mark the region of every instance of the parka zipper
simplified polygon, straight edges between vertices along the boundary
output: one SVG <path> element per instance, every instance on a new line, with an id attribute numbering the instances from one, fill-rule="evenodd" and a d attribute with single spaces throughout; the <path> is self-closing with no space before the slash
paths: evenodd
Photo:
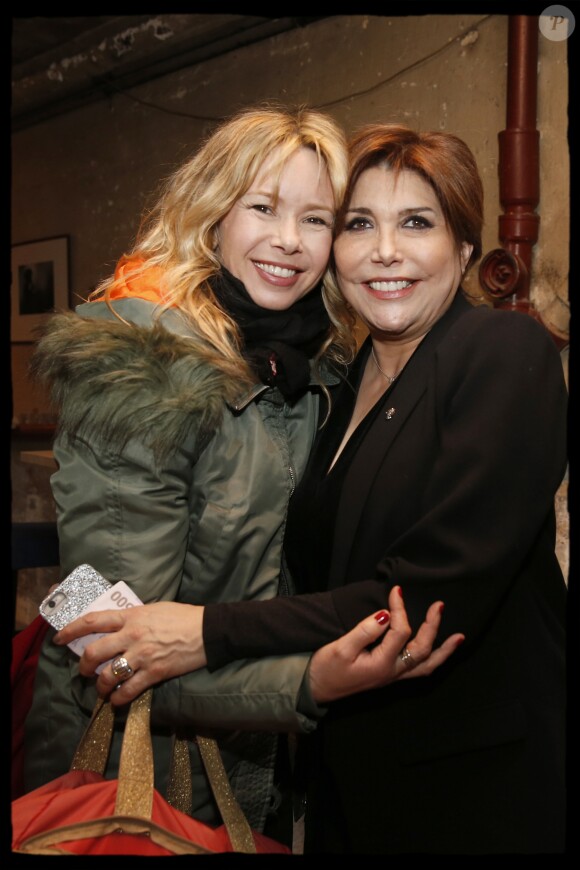
<path id="1" fill-rule="evenodd" d="M 296 484 L 295 474 L 294 471 L 293 467 L 289 464 L 288 468 L 291 484 L 290 497 L 292 496 L 295 490 Z"/>

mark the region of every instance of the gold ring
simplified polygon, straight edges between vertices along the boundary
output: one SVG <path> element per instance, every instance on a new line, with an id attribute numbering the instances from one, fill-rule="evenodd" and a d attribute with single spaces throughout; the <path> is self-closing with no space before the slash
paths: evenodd
<path id="1" fill-rule="evenodd" d="M 404 665 L 409 669 L 414 668 L 417 664 L 409 651 L 406 647 L 400 652 L 399 656 Z"/>
<path id="2" fill-rule="evenodd" d="M 121 656 L 114 659 L 111 664 L 111 668 L 114 676 L 118 679 L 126 680 L 133 674 L 133 670 L 130 666 L 126 658 Z"/>

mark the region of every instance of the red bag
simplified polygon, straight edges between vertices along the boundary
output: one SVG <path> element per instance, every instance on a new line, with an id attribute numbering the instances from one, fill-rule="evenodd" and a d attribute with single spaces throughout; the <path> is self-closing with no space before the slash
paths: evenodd
<path id="1" fill-rule="evenodd" d="M 68 773 L 12 802 L 12 852 L 47 855 L 88 854 L 164 856 L 184 854 L 208 854 L 226 852 L 268 853 L 292 854 L 289 848 L 251 829 L 231 789 L 216 741 L 206 738 L 197 738 L 204 765 L 224 824 L 215 828 L 196 820 L 173 805 L 153 788 L 153 758 L 150 728 L 151 689 L 132 702 L 126 723 L 117 780 L 106 780 L 103 774 L 112 736 L 113 712 L 110 704 L 99 701 Z M 179 741 L 174 760 L 176 769 L 190 773 L 188 753 Z M 183 780 L 176 794 L 183 792 Z"/>
<path id="2" fill-rule="evenodd" d="M 11 794 L 13 800 L 24 793 L 23 771 L 24 749 L 24 724 L 31 705 L 35 677 L 40 649 L 49 625 L 39 614 L 30 624 L 13 636 L 12 644 L 11 681 L 12 716 L 12 769 Z"/>

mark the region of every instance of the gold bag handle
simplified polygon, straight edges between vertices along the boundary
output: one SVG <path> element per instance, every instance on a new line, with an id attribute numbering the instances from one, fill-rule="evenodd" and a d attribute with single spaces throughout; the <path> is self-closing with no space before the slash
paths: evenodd
<path id="1" fill-rule="evenodd" d="M 131 703 L 125 726 L 119 766 L 117 797 L 114 812 L 116 816 L 136 816 L 151 820 L 154 789 L 153 753 L 150 726 L 150 715 L 153 689 L 148 689 Z M 250 826 L 233 792 L 215 739 L 198 736 L 197 743 L 214 797 L 235 852 L 256 853 L 256 847 Z M 104 775 L 113 732 L 114 714 L 111 704 L 99 698 L 87 728 L 76 750 L 70 770 L 83 769 L 95 771 Z M 191 796 L 191 772 L 186 740 L 175 740 L 168 802 L 180 809 L 184 806 L 181 799 L 185 793 Z"/>

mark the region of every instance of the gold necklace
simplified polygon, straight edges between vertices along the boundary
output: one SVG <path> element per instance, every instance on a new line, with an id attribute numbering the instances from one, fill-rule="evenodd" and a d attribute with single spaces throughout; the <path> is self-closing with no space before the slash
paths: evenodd
<path id="1" fill-rule="evenodd" d="M 378 370 L 386 379 L 391 386 L 398 376 L 399 372 L 393 376 L 388 375 L 380 366 L 376 357 L 373 344 L 371 347 L 371 351 L 373 358 L 375 364 Z"/>

